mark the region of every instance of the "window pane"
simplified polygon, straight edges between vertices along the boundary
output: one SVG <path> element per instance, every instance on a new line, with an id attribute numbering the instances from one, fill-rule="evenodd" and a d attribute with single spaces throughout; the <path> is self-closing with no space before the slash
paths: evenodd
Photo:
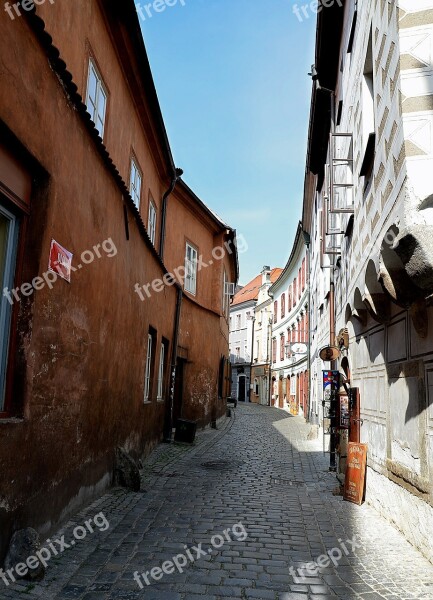
<path id="1" fill-rule="evenodd" d="M 106 95 L 101 85 L 100 87 L 98 101 L 98 115 L 100 119 L 104 122 L 105 118 L 106 104 Z"/>
<path id="2" fill-rule="evenodd" d="M 4 216 L 0 214 L 0 279 L 1 291 L 6 286 L 4 281 L 6 268 L 6 254 L 8 235 L 9 235 L 10 223 Z"/>
<path id="3" fill-rule="evenodd" d="M 0 305 L 0 411 L 4 409 L 4 400 L 10 329 L 10 322 L 12 311 L 12 307 L 13 297 L 10 301 L 3 293 L 3 290 L 10 291 L 13 286 L 15 271 L 15 264 L 18 236 L 18 225 L 14 216 L 10 213 L 0 207 L 0 282 L 1 286 Z"/>
<path id="4" fill-rule="evenodd" d="M 97 93 L 98 79 L 96 73 L 92 65 L 91 67 L 90 65 L 89 80 L 88 87 L 89 85 L 88 93 L 88 97 L 92 102 L 92 103 L 95 107 L 96 103 Z"/>

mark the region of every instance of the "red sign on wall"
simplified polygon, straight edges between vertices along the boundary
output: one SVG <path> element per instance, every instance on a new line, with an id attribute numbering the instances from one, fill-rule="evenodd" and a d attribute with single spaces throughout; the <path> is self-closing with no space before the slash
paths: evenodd
<path id="1" fill-rule="evenodd" d="M 71 270 L 73 254 L 64 248 L 53 239 L 51 243 L 48 268 L 64 279 L 70 283 L 71 279 Z"/>

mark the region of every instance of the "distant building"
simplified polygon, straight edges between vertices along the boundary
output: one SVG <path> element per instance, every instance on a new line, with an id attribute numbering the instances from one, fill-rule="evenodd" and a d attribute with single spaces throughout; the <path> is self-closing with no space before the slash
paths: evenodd
<path id="1" fill-rule="evenodd" d="M 301 225 L 299 223 L 291 254 L 285 267 L 280 276 L 270 288 L 269 293 L 272 299 L 271 361 L 272 365 L 271 378 L 272 386 L 271 401 L 274 406 L 289 409 L 292 414 L 300 414 L 308 416 L 308 349 L 309 335 L 307 263 L 306 248 Z"/>
<path id="2" fill-rule="evenodd" d="M 250 397 L 252 350 L 253 352 L 252 344 L 255 321 L 255 309 L 259 292 L 262 282 L 262 276 L 259 275 L 243 287 L 239 287 L 230 307 L 230 358 L 232 366 L 231 393 L 232 397 L 236 398 L 240 401 L 249 401 Z M 275 281 L 280 270 L 275 269 L 270 272 L 271 281 Z"/>
<path id="3" fill-rule="evenodd" d="M 269 294 L 269 290 L 272 284 L 280 275 L 283 269 L 277 268 L 271 270 L 269 266 L 265 266 L 260 276 L 260 286 L 258 291 L 257 300 L 254 317 L 253 350 L 253 357 L 251 373 L 251 386 L 252 386 L 250 398 L 251 402 L 258 403 L 264 405 L 270 405 L 270 394 L 271 376 L 270 371 L 271 351 L 272 315 L 272 300 Z"/>

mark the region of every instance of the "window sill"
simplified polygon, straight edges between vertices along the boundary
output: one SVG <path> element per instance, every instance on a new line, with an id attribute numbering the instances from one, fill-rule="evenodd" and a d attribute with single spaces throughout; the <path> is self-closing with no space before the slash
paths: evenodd
<path id="1" fill-rule="evenodd" d="M 5 417 L 3 418 L 0 417 L 0 425 L 15 424 L 22 424 L 26 421 L 24 419 L 20 418 Z"/>
<path id="2" fill-rule="evenodd" d="M 157 398 L 157 403 L 161 404 L 164 403 L 165 403 L 165 399 L 163 398 L 159 398 L 158 400 Z"/>
<path id="3" fill-rule="evenodd" d="M 195 298 L 197 294 L 197 291 L 191 291 L 186 288 L 184 288 L 184 292 L 185 292 Z"/>
<path id="4" fill-rule="evenodd" d="M 144 400 L 143 403 L 145 405 L 147 405 L 152 404 L 151 400 Z"/>

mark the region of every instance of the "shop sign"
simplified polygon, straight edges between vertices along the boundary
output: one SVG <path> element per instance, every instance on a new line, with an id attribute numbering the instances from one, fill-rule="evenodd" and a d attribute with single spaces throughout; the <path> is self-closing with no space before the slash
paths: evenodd
<path id="1" fill-rule="evenodd" d="M 53 272 L 70 283 L 71 279 L 71 271 L 73 254 L 68 251 L 52 238 L 48 266 L 49 270 Z"/>
<path id="2" fill-rule="evenodd" d="M 340 401 L 340 428 L 345 429 L 349 429 L 350 420 L 349 405 L 349 400 L 347 394 L 342 394 L 339 399 Z"/>
<path id="3" fill-rule="evenodd" d="M 367 444 L 354 443 L 350 442 L 348 446 L 347 466 L 346 467 L 344 491 L 344 499 L 356 504 L 361 505 L 363 501 L 365 489 L 365 479 L 367 459 Z"/>
<path id="4" fill-rule="evenodd" d="M 320 350 L 319 355 L 322 361 L 327 362 L 334 361 L 338 359 L 340 357 L 341 353 L 339 349 L 335 346 L 326 346 Z"/>

